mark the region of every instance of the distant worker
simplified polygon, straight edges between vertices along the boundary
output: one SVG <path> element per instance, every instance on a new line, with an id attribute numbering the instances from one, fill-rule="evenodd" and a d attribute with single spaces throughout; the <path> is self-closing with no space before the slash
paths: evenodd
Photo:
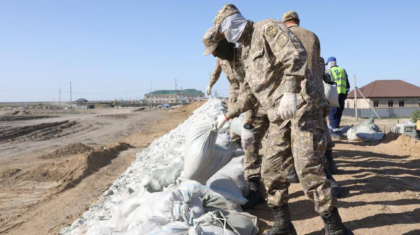
<path id="1" fill-rule="evenodd" d="M 307 65 L 313 76 L 309 78 L 316 79 L 310 83 L 315 86 L 319 93 L 324 93 L 324 86 L 323 82 L 325 73 L 325 66 L 320 68 L 321 58 L 324 65 L 324 61 L 320 55 L 320 51 L 321 47 L 319 39 L 316 34 L 304 28 L 300 27 L 300 19 L 298 14 L 294 11 L 288 11 L 282 15 L 282 21 L 298 38 L 302 43 L 307 53 Z M 324 126 L 324 134 L 327 140 L 327 148 L 324 154 L 328 162 L 328 167 L 326 167 L 331 174 L 336 174 L 336 166 L 333 159 L 332 150 L 334 144 L 332 141 L 331 137 L 326 120 L 326 118 L 330 111 L 327 104 L 321 108 L 323 108 Z M 333 192 L 339 191 L 339 188 L 332 176 L 326 172 L 327 176 L 332 182 L 333 188 Z"/>
<path id="2" fill-rule="evenodd" d="M 332 138 L 337 139 L 341 139 L 342 133 L 339 131 L 342 114 L 344 109 L 345 101 L 350 88 L 350 84 L 348 80 L 348 76 L 345 69 L 341 68 L 342 67 L 337 66 L 336 57 L 328 57 L 326 64 L 328 68 L 326 74 L 328 76 L 329 80 L 336 83 L 339 97 L 339 107 L 332 107 L 329 116 L 329 123 L 332 129 Z"/>

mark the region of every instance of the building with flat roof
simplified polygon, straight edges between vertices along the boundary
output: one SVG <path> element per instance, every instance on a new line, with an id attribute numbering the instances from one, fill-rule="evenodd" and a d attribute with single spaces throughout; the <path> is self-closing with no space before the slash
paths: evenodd
<path id="1" fill-rule="evenodd" d="M 184 89 L 182 90 L 158 90 L 145 94 L 145 99 L 147 103 L 161 104 L 162 103 L 192 103 L 192 102 L 204 100 L 204 93 L 201 91 L 194 89 Z"/>

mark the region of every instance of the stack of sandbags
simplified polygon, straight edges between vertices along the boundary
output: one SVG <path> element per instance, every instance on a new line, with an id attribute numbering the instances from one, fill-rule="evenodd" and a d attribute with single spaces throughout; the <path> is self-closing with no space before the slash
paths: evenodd
<path id="1" fill-rule="evenodd" d="M 347 132 L 347 136 L 348 140 L 353 141 L 379 141 L 383 139 L 385 135 L 384 133 L 380 132 L 380 131 L 379 127 L 375 124 L 374 123 L 374 118 L 372 115 L 370 118 L 361 122 L 357 127 L 353 127 L 348 130 Z"/>

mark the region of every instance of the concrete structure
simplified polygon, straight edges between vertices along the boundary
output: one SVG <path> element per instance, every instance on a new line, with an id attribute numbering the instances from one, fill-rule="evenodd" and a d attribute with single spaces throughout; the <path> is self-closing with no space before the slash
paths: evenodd
<path id="1" fill-rule="evenodd" d="M 369 109 L 369 104 L 375 108 L 416 108 L 420 107 L 420 87 L 411 84 L 400 80 L 377 80 L 359 89 L 367 99 L 365 101 L 358 92 L 357 97 L 357 109 Z M 345 108 L 355 108 L 354 97 L 354 90 L 348 94 L 348 98 L 345 103 Z"/>
<path id="2" fill-rule="evenodd" d="M 157 104 L 168 103 L 190 103 L 192 102 L 204 100 L 204 93 L 195 89 L 185 89 L 183 90 L 159 90 L 155 91 L 145 94 L 145 100 L 149 103 Z"/>

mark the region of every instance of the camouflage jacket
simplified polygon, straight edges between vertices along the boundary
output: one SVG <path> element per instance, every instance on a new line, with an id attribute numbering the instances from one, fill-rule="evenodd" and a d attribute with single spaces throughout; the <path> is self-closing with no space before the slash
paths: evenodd
<path id="1" fill-rule="evenodd" d="M 324 95 L 317 92 L 311 84 L 306 82 L 308 77 L 312 76 L 307 66 L 307 54 L 305 49 L 300 41 L 284 24 L 277 20 L 273 19 L 268 19 L 255 23 L 249 21 L 239 41 L 238 42 L 244 45 L 242 56 L 246 72 L 245 83 L 240 92 L 235 108 L 230 110 L 227 115 L 230 118 L 252 108 L 258 101 L 267 114 L 271 122 L 281 120 L 278 114 L 278 103 L 284 93 L 301 93 L 298 96 L 298 109 L 304 102 L 311 103 L 310 107 L 314 107 L 319 105 L 318 100 L 325 100 Z"/>

